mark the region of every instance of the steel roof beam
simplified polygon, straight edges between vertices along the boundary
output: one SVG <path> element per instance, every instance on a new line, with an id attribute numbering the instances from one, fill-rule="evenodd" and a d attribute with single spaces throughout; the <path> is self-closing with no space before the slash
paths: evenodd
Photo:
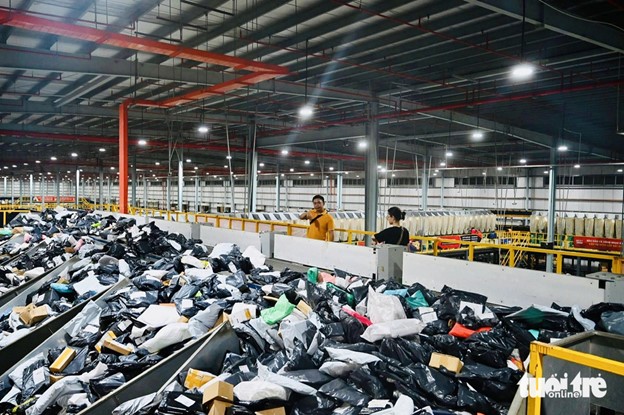
<path id="1" fill-rule="evenodd" d="M 564 13 L 537 0 L 526 0 L 526 12 L 524 16 L 527 23 L 547 29 L 619 53 L 624 53 L 624 45 L 622 41 L 622 32 L 612 27 L 585 19 L 575 17 L 568 13 Z M 523 2 L 492 0 L 465 0 L 466 2 L 508 17 L 521 21 L 523 20 Z"/>

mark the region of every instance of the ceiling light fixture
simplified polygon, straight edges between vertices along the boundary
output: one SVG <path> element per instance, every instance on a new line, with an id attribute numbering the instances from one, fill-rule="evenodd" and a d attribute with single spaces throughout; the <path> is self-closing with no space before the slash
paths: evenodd
<path id="1" fill-rule="evenodd" d="M 527 162 L 528 161 L 524 158 L 523 158 L 519 160 L 519 163 L 522 164 L 526 164 Z"/>
<path id="2" fill-rule="evenodd" d="M 53 161 L 56 161 L 57 159 L 57 157 L 53 156 L 52 156 L 49 158 Z"/>
<path id="3" fill-rule="evenodd" d="M 479 140 L 483 138 L 484 136 L 483 132 L 479 130 L 476 131 L 472 133 L 472 138 L 476 140 Z"/>
<path id="4" fill-rule="evenodd" d="M 141 139 L 138 141 L 138 145 L 143 146 L 147 145 L 147 141 L 143 139 Z"/>
<path id="5" fill-rule="evenodd" d="M 259 163 L 259 167 L 264 167 L 265 165 L 265 163 Z"/>
<path id="6" fill-rule="evenodd" d="M 186 159 L 187 164 L 188 163 L 191 163 L 191 159 Z"/>
<path id="7" fill-rule="evenodd" d="M 294 172 L 294 168 L 290 168 L 289 172 L 290 170 L 290 172 Z"/>
<path id="8" fill-rule="evenodd" d="M 307 120 L 311 118 L 313 114 L 313 107 L 307 104 L 300 108 L 298 112 L 299 116 L 302 120 Z"/>
<path id="9" fill-rule="evenodd" d="M 573 167 L 576 169 L 578 169 L 582 166 L 581 165 L 577 163 L 576 165 L 575 163 Z"/>
<path id="10" fill-rule="evenodd" d="M 161 163 L 157 161 L 156 163 L 155 161 L 155 165 L 159 166 L 160 164 Z"/>
<path id="11" fill-rule="evenodd" d="M 451 157 L 453 156 L 453 152 L 452 151 L 448 151 L 445 153 L 446 157 Z"/>
<path id="12" fill-rule="evenodd" d="M 287 149 L 283 149 L 281 152 L 282 155 L 288 155 L 289 151 Z"/>
<path id="13" fill-rule="evenodd" d="M 310 160 L 306 160 L 305 159 L 304 164 L 309 165 L 310 164 Z"/>
<path id="14" fill-rule="evenodd" d="M 231 155 L 227 155 L 226 158 L 227 160 L 231 160 L 232 158 L 232 156 Z"/>
<path id="15" fill-rule="evenodd" d="M 617 171 L 618 173 L 622 173 L 624 170 L 622 169 L 618 169 Z"/>
<path id="16" fill-rule="evenodd" d="M 568 150 L 568 147 L 565 145 L 562 145 L 558 146 L 557 150 L 561 152 L 564 152 Z"/>
<path id="17" fill-rule="evenodd" d="M 197 132 L 198 130 L 198 132 L 203 134 L 208 132 L 209 130 L 210 129 L 206 126 L 205 125 L 201 125 L 200 127 L 199 125 Z"/>
<path id="18" fill-rule="evenodd" d="M 446 165 L 446 163 L 442 161 L 442 163 L 441 161 L 439 165 L 442 167 L 445 167 Z"/>
<path id="19" fill-rule="evenodd" d="M 107 150 L 104 148 L 99 148 L 99 152 L 104 152 Z"/>
<path id="20" fill-rule="evenodd" d="M 502 171 L 503 169 L 500 165 L 498 168 L 497 166 L 497 171 Z"/>
<path id="21" fill-rule="evenodd" d="M 35 162 L 36 164 L 40 164 L 42 162 L 40 160 L 36 160 Z"/>
<path id="22" fill-rule="evenodd" d="M 358 143 L 358 148 L 363 149 L 367 148 L 368 144 L 366 140 L 360 140 Z"/>
<path id="23" fill-rule="evenodd" d="M 74 158 L 78 157 L 78 154 L 74 152 L 72 152 L 71 155 L 71 157 L 75 157 Z"/>
<path id="24" fill-rule="evenodd" d="M 533 65 L 526 63 L 521 63 L 514 66 L 511 72 L 511 77 L 516 80 L 522 80 L 529 79 L 533 75 L 535 71 L 535 67 Z"/>
<path id="25" fill-rule="evenodd" d="M 332 171 L 334 170 L 334 167 L 329 167 L 329 170 Z"/>

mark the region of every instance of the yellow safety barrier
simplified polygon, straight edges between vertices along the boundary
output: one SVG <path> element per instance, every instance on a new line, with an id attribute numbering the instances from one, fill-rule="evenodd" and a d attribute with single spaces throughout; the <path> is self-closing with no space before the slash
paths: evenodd
<path id="1" fill-rule="evenodd" d="M 555 259 L 555 272 L 559 274 L 563 273 L 563 261 L 564 257 L 591 259 L 611 264 L 611 273 L 622 273 L 624 269 L 624 258 L 620 257 L 618 253 L 601 253 L 589 250 L 562 251 L 561 249 L 542 249 L 527 241 L 532 241 L 542 236 L 519 231 L 497 231 L 498 241 L 508 241 L 508 243 L 474 242 L 440 237 L 410 236 L 411 240 L 420 242 L 421 248 L 418 253 L 437 256 L 442 251 L 453 251 L 440 249 L 440 244 L 448 244 L 459 245 L 461 250 L 467 250 L 467 259 L 473 262 L 475 251 L 492 248 L 507 251 L 503 258 L 506 266 L 515 267 L 526 253 L 534 253 L 546 255 L 553 255 Z M 162 217 L 167 220 L 174 220 L 178 222 L 203 223 L 209 223 L 216 227 L 256 232 L 269 231 L 283 231 L 288 235 L 299 235 L 303 236 L 308 225 L 297 224 L 275 221 L 240 218 L 213 214 L 171 211 L 152 208 L 130 207 L 129 214 L 152 217 Z M 356 239 L 360 240 L 367 236 L 372 236 L 376 232 L 337 228 L 335 232 L 342 232 L 348 234 L 345 243 L 352 244 Z M 101 209 L 113 212 L 118 212 L 118 205 L 103 205 L 87 203 L 83 201 L 80 206 L 86 209 L 97 210 Z M 20 212 L 26 212 L 24 206 L 8 205 L 2 205 L 5 216 L 9 211 Z M 41 203 L 31 205 L 32 210 L 41 210 Z M 525 241 L 519 245 L 514 245 L 513 241 Z M 75 208 L 75 204 L 67 204 L 71 207 Z M 55 203 L 47 207 L 55 207 Z"/>
<path id="2" fill-rule="evenodd" d="M 536 378 L 543 378 L 543 357 L 547 356 L 571 362 L 588 367 L 624 376 L 624 363 L 594 355 L 560 347 L 555 345 L 535 341 L 530 344 L 530 356 L 529 373 Z M 541 397 L 528 395 L 528 402 L 527 415 L 539 415 L 541 412 Z"/>
<path id="3" fill-rule="evenodd" d="M 557 249 L 549 249 L 537 248 L 529 246 L 521 247 L 510 244 L 501 244 L 477 242 L 463 241 L 441 237 L 434 237 L 413 236 L 409 237 L 414 240 L 421 241 L 422 246 L 433 246 L 431 251 L 424 250 L 424 253 L 430 253 L 437 256 L 441 250 L 440 244 L 445 243 L 464 246 L 468 249 L 468 261 L 474 260 L 475 249 L 491 248 L 509 250 L 510 254 L 509 266 L 514 267 L 517 263 L 517 258 L 527 253 L 535 253 L 549 255 L 555 256 L 555 272 L 561 275 L 563 268 L 563 257 L 571 257 L 587 259 L 593 259 L 604 262 L 611 263 L 611 272 L 616 273 L 622 273 L 622 259 L 619 255 L 607 254 L 602 254 L 591 251 L 564 251 Z"/>

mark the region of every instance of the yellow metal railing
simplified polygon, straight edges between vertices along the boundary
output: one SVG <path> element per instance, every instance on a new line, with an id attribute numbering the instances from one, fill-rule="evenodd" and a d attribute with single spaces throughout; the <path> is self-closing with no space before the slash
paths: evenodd
<path id="1" fill-rule="evenodd" d="M 545 255 L 553 255 L 555 262 L 555 272 L 559 274 L 563 272 L 564 257 L 590 259 L 611 264 L 611 273 L 623 273 L 623 258 L 617 253 L 601 253 L 589 250 L 563 251 L 559 249 L 545 249 L 534 246 L 534 234 L 517 231 L 498 231 L 498 243 L 488 242 L 473 242 L 441 237 L 410 236 L 410 240 L 420 242 L 421 248 L 418 253 L 438 256 L 440 252 L 447 251 L 441 244 L 451 244 L 459 246 L 461 250 L 467 251 L 467 260 L 474 261 L 474 253 L 482 249 L 489 249 L 493 248 L 506 251 L 505 260 L 506 266 L 515 267 L 523 256 L 529 253 L 535 253 Z M 232 217 L 213 214 L 172 211 L 152 208 L 130 207 L 129 214 L 152 217 L 162 217 L 167 220 L 174 220 L 178 222 L 201 223 L 209 223 L 216 227 L 240 230 L 252 232 L 273 231 L 281 231 L 289 235 L 296 235 L 303 236 L 308 225 L 283 222 Z M 334 233 L 344 233 L 347 237 L 345 242 L 350 244 L 363 240 L 366 235 L 372 236 L 375 232 L 337 228 Z M 103 205 L 82 203 L 83 208 L 98 210 L 102 207 L 106 210 L 113 212 L 118 212 L 118 205 Z M 524 246 L 513 245 L 513 241 L 527 240 L 531 241 Z M 13 206 L 14 211 L 25 212 L 22 206 Z M 41 204 L 34 204 L 33 210 L 41 209 Z M 9 210 L 5 210 L 5 218 Z"/>
<path id="2" fill-rule="evenodd" d="M 535 341 L 530 344 L 530 356 L 529 373 L 534 377 L 538 379 L 543 378 L 543 357 L 548 356 L 559 359 L 564 360 L 592 368 L 616 374 L 620 376 L 624 376 L 624 363 L 594 355 L 568 349 L 558 346 Z M 528 402 L 527 415 L 539 415 L 541 412 L 541 400 L 540 396 L 533 396 L 529 393 Z"/>
<path id="3" fill-rule="evenodd" d="M 618 255 L 606 253 L 597 253 L 593 251 L 563 251 L 559 249 L 545 249 L 528 246 L 523 247 L 519 247 L 509 244 L 501 244 L 477 242 L 463 241 L 441 237 L 434 237 L 412 236 L 411 239 L 421 241 L 422 246 L 432 246 L 433 248 L 430 253 L 436 256 L 443 250 L 439 245 L 446 244 L 460 245 L 463 249 L 467 249 L 467 259 L 473 262 L 475 250 L 486 248 L 491 248 L 509 250 L 509 262 L 508 266 L 515 267 L 517 263 L 517 258 L 528 253 L 534 253 L 548 255 L 553 255 L 555 259 L 555 272 L 559 274 L 563 273 L 563 261 L 564 257 L 570 257 L 588 259 L 592 259 L 611 264 L 611 272 L 616 273 L 622 273 L 622 258 Z"/>

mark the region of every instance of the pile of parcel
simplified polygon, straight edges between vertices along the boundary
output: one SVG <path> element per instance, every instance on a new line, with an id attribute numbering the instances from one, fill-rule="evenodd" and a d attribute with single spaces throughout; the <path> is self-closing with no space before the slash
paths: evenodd
<path id="1" fill-rule="evenodd" d="M 157 386 L 165 386 L 160 392 L 125 402 L 113 412 L 117 414 L 292 414 L 447 413 L 451 411 L 505 415 L 526 368 L 530 341 L 562 338 L 581 331 L 599 329 L 624 335 L 624 304 L 599 303 L 583 311 L 575 306 L 498 307 L 487 304 L 486 296 L 446 287 L 438 294 L 417 283 L 408 287 L 392 282 L 369 280 L 337 270 L 332 274 L 311 269 L 305 274 L 290 270 L 274 271 L 256 249 L 241 251 L 233 244 L 220 244 L 212 249 L 178 234 L 167 234 L 153 225 L 138 226 L 128 221 L 117 241 L 84 256 L 99 267 L 103 258 L 115 276 L 126 276 L 97 302 L 90 302 L 83 311 L 57 334 L 63 340 L 55 347 L 39 347 L 0 378 L 0 411 L 31 415 L 87 412 L 94 404 L 133 380 L 140 379 L 147 369 L 183 350 L 189 343 L 208 336 L 213 329 L 232 326 L 238 338 L 237 346 L 225 352 L 211 373 L 200 367 L 185 367 L 171 384 Z M 121 263 L 147 255 L 157 255 L 160 259 L 151 264 L 138 263 L 121 272 Z M 105 253 L 114 247 L 118 254 Z"/>

